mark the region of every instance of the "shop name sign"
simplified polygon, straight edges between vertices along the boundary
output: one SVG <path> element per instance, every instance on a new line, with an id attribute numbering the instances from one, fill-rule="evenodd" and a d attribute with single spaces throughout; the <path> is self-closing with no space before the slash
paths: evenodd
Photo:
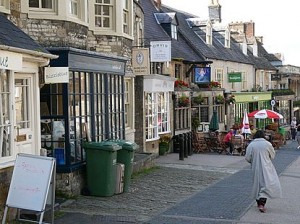
<path id="1" fill-rule="evenodd" d="M 68 83 L 69 81 L 69 68 L 67 67 L 45 67 L 45 82 L 46 84 L 55 83 Z"/>
<path id="2" fill-rule="evenodd" d="M 147 48 L 133 48 L 132 51 L 132 62 L 133 70 L 134 74 L 139 75 L 149 75 L 150 73 L 149 53 L 149 49 Z"/>
<path id="3" fill-rule="evenodd" d="M 151 57 L 150 61 L 153 62 L 167 62 L 171 61 L 171 41 L 151 41 L 150 44 L 150 57 Z"/>
<path id="4" fill-rule="evenodd" d="M 228 82 L 241 82 L 242 80 L 242 74 L 239 72 L 235 72 L 233 73 L 228 73 Z"/>
<path id="5" fill-rule="evenodd" d="M 0 69 L 12 70 L 21 71 L 22 69 L 22 55 L 17 53 L 6 51 L 4 51 L 0 50 Z"/>

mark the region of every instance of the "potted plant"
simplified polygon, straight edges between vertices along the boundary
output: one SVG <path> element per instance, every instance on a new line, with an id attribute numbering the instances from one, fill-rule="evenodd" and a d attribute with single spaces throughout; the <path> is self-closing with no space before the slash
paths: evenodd
<path id="1" fill-rule="evenodd" d="M 190 98 L 185 95 L 182 95 L 182 96 L 178 98 L 178 107 L 188 107 L 190 102 L 189 99 Z"/>
<path id="2" fill-rule="evenodd" d="M 198 105 L 203 103 L 204 101 L 204 99 L 201 94 L 197 96 L 192 98 L 193 101 L 192 101 L 194 105 Z"/>
<path id="3" fill-rule="evenodd" d="M 220 93 L 219 95 L 217 95 L 215 99 L 217 105 L 218 104 L 223 104 L 225 100 L 224 95 L 223 97 Z"/>
<path id="4" fill-rule="evenodd" d="M 159 144 L 159 155 L 165 155 L 169 150 L 170 143 L 171 139 L 172 139 L 171 134 L 162 134 L 164 135 L 160 135 Z"/>
<path id="5" fill-rule="evenodd" d="M 198 117 L 192 117 L 192 123 L 191 121 L 192 128 L 193 130 L 197 130 L 200 124 L 200 121 Z"/>

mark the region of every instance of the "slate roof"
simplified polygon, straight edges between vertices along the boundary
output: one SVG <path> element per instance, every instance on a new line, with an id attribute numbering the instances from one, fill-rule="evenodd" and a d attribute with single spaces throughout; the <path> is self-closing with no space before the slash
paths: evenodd
<path id="1" fill-rule="evenodd" d="M 34 51 L 39 53 L 43 53 L 51 55 L 47 50 L 36 42 L 28 35 L 10 21 L 7 18 L 3 13 L 0 13 L 0 45 L 10 46 L 11 47 L 29 50 Z"/>
<path id="2" fill-rule="evenodd" d="M 258 56 L 257 57 L 252 54 L 252 53 L 248 51 L 248 54 L 251 59 L 254 63 L 254 67 L 257 69 L 268 70 L 277 70 L 277 68 L 273 66 L 270 62 L 267 57 L 268 57 L 269 53 L 266 51 L 261 42 L 257 41 L 258 52 Z"/>
<path id="3" fill-rule="evenodd" d="M 217 37 L 218 33 L 213 31 L 212 45 L 207 44 L 195 33 L 193 29 L 189 27 L 188 22 L 187 24 L 186 19 L 191 18 L 197 18 L 189 14 L 164 5 L 161 9 L 165 12 L 175 12 L 178 20 L 179 26 L 178 30 L 184 37 L 186 41 L 190 43 L 193 49 L 199 54 L 208 59 L 213 59 L 248 64 L 253 64 L 253 63 L 246 54 L 245 56 L 239 47 L 239 46 L 231 37 L 231 44 L 230 48 L 227 48 L 221 43 Z M 197 33 L 201 33 L 200 29 Z M 203 34 L 204 36 L 204 32 L 202 30 Z"/>
<path id="4" fill-rule="evenodd" d="M 194 50 L 192 45 L 189 45 L 181 33 L 178 34 L 178 39 L 176 40 L 171 38 L 166 32 L 160 24 L 158 24 L 155 18 L 154 13 L 164 13 L 164 12 L 157 10 L 154 5 L 152 0 L 141 0 L 140 2 L 143 8 L 144 12 L 144 18 L 145 40 L 149 45 L 151 41 L 171 41 L 172 44 L 171 51 L 172 58 L 180 58 L 192 62 L 202 62 L 206 59 L 203 57 Z"/>

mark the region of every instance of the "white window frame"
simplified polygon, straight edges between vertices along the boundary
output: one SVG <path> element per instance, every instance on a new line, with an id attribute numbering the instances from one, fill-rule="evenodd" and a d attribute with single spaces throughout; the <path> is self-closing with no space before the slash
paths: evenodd
<path id="1" fill-rule="evenodd" d="M 171 38 L 177 40 L 178 39 L 177 36 L 178 35 L 177 30 L 177 26 L 176 25 L 171 23 Z"/>
<path id="2" fill-rule="evenodd" d="M 146 141 L 151 141 L 159 139 L 158 130 L 158 112 L 157 108 L 158 104 L 157 97 L 157 93 L 153 92 L 146 92 L 144 93 L 145 101 L 145 133 Z"/>
<path id="3" fill-rule="evenodd" d="M 224 73 L 222 68 L 218 68 L 217 70 L 216 68 L 215 76 L 215 80 L 221 84 L 222 85 L 223 85 L 224 77 Z"/>
<path id="4" fill-rule="evenodd" d="M 246 72 L 241 72 L 241 77 L 242 75 L 241 79 L 242 78 L 241 82 L 242 80 L 242 90 L 246 90 L 247 88 L 247 79 Z"/>
<path id="5" fill-rule="evenodd" d="M 122 18 L 123 22 L 123 33 L 128 34 L 129 34 L 130 30 L 129 29 L 130 25 L 129 10 L 129 0 L 123 0 L 123 20 Z"/>
<path id="6" fill-rule="evenodd" d="M 77 0 L 69 0 L 69 13 L 74 16 L 76 17 L 80 17 L 80 13 L 79 6 L 80 8 L 79 1 Z"/>
<path id="7" fill-rule="evenodd" d="M 51 8 L 43 8 L 42 6 L 42 2 L 43 0 L 35 0 L 39 2 L 39 6 L 37 7 L 30 7 L 29 2 L 31 1 L 29 0 L 28 2 L 28 6 L 30 11 L 37 11 L 41 12 L 39 11 L 48 12 L 54 12 L 55 10 L 56 0 L 44 0 L 44 1 L 48 2 L 51 1 Z"/>
<path id="8" fill-rule="evenodd" d="M 1 72 L 1 76 L 5 75 L 7 79 L 6 78 L 7 84 L 7 89 L 2 86 L 3 82 L 4 81 L 0 78 L 1 83 L 0 86 L 1 86 L 0 91 L 0 123 L 0 159 L 0 163 L 9 161 L 9 157 L 13 156 L 14 151 L 13 153 L 12 149 L 15 147 L 12 147 L 13 126 L 12 115 L 12 110 L 11 112 L 12 104 L 12 83 L 13 79 L 11 75 L 8 71 Z M 10 151 L 6 152 L 3 151 L 3 145 L 5 145 L 5 141 L 9 146 Z M 9 153 L 9 154 L 4 156 L 5 153 Z"/>
<path id="9" fill-rule="evenodd" d="M 157 93 L 158 97 L 158 134 L 169 133 L 170 131 L 170 109 L 169 104 L 170 106 L 169 97 L 169 92 L 159 92 L 161 93 Z M 167 129 L 163 130 L 163 128 L 164 127 Z"/>
<path id="10" fill-rule="evenodd" d="M 113 0 L 110 0 L 110 3 L 104 3 L 105 0 L 98 0 L 101 1 L 103 2 L 96 2 L 97 0 L 95 0 L 94 7 L 94 19 L 95 23 L 94 24 L 95 28 L 109 30 L 113 29 L 113 22 L 115 6 L 113 3 Z M 107 18 L 109 19 L 109 23 L 108 27 L 104 26 L 103 19 Z M 109 9 L 109 13 L 108 15 L 104 15 L 103 12 L 104 7 L 108 7 Z M 99 7 L 102 14 L 102 15 L 100 14 L 96 15 L 96 7 Z M 96 25 L 97 18 L 100 18 L 101 20 L 101 27 L 100 24 Z"/>
<path id="11" fill-rule="evenodd" d="M 230 30 L 227 28 L 226 27 L 225 34 L 225 41 L 224 45 L 226 48 L 230 48 Z"/>
<path id="12" fill-rule="evenodd" d="M 212 45 L 212 27 L 210 23 L 209 22 L 206 26 L 206 44 L 211 45 Z"/>
<path id="13" fill-rule="evenodd" d="M 134 122 L 135 122 L 133 109 L 134 95 L 134 85 L 133 78 L 125 78 L 124 95 L 125 113 L 124 112 L 125 120 L 125 127 L 130 129 L 134 129 Z"/>

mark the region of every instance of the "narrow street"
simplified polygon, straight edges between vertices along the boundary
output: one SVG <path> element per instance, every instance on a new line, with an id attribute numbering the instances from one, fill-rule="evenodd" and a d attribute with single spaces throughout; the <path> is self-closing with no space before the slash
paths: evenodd
<path id="1" fill-rule="evenodd" d="M 268 210 L 266 214 L 260 214 L 249 196 L 252 187 L 250 167 L 244 159 L 244 157 L 236 156 L 220 155 L 212 153 L 206 154 L 194 154 L 183 161 L 178 159 L 178 154 L 171 154 L 155 159 L 158 167 L 133 179 L 129 191 L 112 197 L 93 197 L 81 196 L 75 200 L 69 200 L 61 206 L 61 217 L 57 217 L 55 223 L 150 223 L 181 223 L 205 223 L 209 224 L 234 223 L 300 223 L 299 206 L 296 201 L 297 194 L 293 191 L 294 196 L 286 189 L 300 183 L 299 158 L 300 152 L 296 148 L 296 142 L 288 141 L 288 143 L 277 151 L 277 155 L 274 163 L 279 174 L 283 189 L 283 199 L 270 199 L 267 206 Z M 281 207 L 282 203 L 288 205 Z M 296 214 L 290 214 L 293 210 Z"/>

